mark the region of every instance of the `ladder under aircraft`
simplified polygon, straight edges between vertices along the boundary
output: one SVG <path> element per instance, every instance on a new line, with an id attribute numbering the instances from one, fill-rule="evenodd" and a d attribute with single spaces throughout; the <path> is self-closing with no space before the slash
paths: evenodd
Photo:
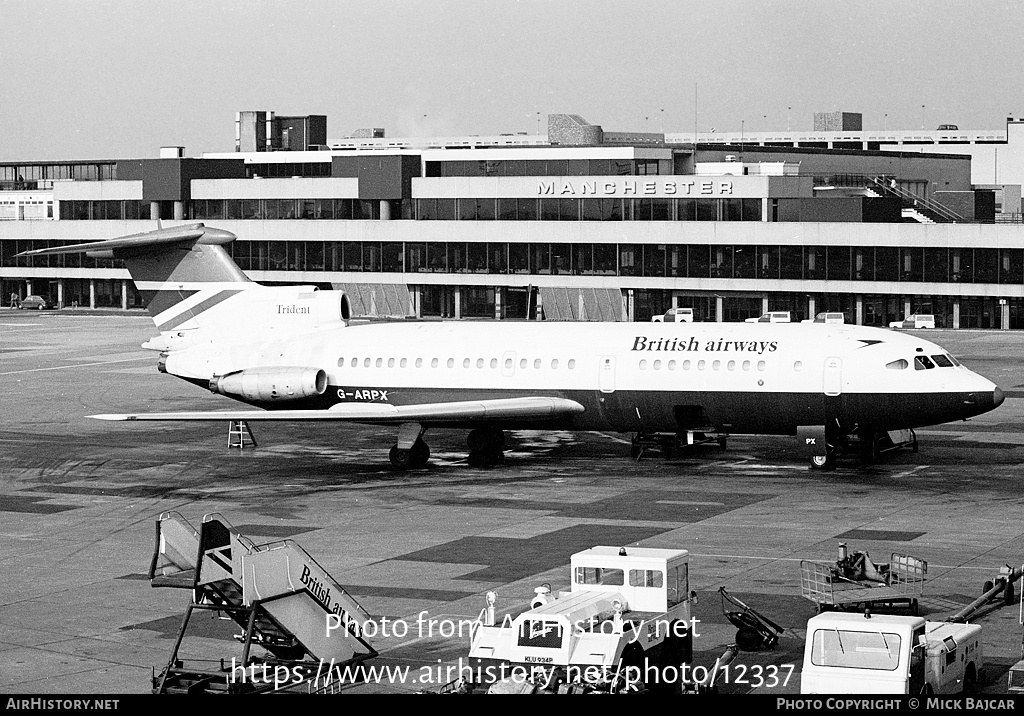
<path id="1" fill-rule="evenodd" d="M 372 618 L 304 549 L 290 539 L 258 545 L 237 531 L 219 514 L 206 514 L 198 531 L 176 512 L 162 513 L 156 524 L 156 544 L 149 574 L 152 586 L 192 589 L 192 598 L 181 624 L 169 662 L 159 676 L 153 676 L 153 693 L 246 693 L 282 690 L 282 680 L 266 678 L 283 668 L 289 677 L 283 685 L 292 690 L 303 685 L 313 691 L 327 666 L 344 667 L 378 655 L 362 636 L 363 625 Z M 235 638 L 242 642 L 242 657 L 232 659 L 228 667 L 222 658 L 217 668 L 186 669 L 178 653 L 195 610 L 214 610 L 235 622 L 244 631 Z"/>

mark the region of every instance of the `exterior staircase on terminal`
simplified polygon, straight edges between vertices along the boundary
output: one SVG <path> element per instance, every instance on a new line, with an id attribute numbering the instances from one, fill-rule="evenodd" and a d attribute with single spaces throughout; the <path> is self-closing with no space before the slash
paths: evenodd
<path id="1" fill-rule="evenodd" d="M 931 224 L 938 223 L 962 223 L 966 220 L 957 213 L 937 202 L 917 196 L 905 190 L 894 177 L 879 176 L 868 178 L 867 188 L 876 196 L 898 197 L 902 203 L 902 215 L 905 220 Z"/>
<path id="2" fill-rule="evenodd" d="M 274 691 L 303 685 L 310 691 L 318 688 L 324 664 L 342 668 L 378 655 L 362 636 L 362 627 L 371 617 L 303 548 L 289 539 L 259 545 L 232 528 L 220 514 L 205 515 L 200 531 L 195 530 L 180 514 L 171 512 L 162 514 L 156 525 L 157 542 L 149 574 L 152 586 L 192 589 L 192 600 L 188 606 L 167 667 L 153 679 L 153 693 L 245 693 Z M 241 657 L 230 659 L 232 666 L 227 668 L 223 658 L 216 667 L 185 668 L 178 654 L 194 611 L 213 610 L 232 620 L 243 632 L 235 637 L 243 644 Z M 286 681 L 239 678 L 239 668 L 258 675 L 269 673 L 263 667 L 270 666 L 270 674 L 283 666 L 289 677 Z"/>

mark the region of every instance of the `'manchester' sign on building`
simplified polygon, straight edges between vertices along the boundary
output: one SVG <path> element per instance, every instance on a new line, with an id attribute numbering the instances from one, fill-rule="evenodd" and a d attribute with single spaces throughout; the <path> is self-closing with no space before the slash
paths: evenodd
<path id="1" fill-rule="evenodd" d="M 662 197 L 723 197 L 734 196 L 735 185 L 733 180 L 717 178 L 685 177 L 668 177 L 639 179 L 630 177 L 606 179 L 568 179 L 538 180 L 537 185 L 537 193 L 541 196 L 576 197 L 592 196 L 611 197 L 634 197 L 639 196 Z"/>

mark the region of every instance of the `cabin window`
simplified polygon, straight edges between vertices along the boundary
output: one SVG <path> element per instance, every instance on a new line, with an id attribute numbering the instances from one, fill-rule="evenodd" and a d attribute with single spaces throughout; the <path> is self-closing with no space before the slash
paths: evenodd
<path id="1" fill-rule="evenodd" d="M 528 364 L 528 360 L 524 358 L 520 360 L 520 369 L 526 369 Z"/>
<path id="2" fill-rule="evenodd" d="M 539 359 L 535 359 L 534 364 L 534 368 L 536 369 L 540 369 L 541 367 L 541 359 L 537 358 Z"/>
<path id="3" fill-rule="evenodd" d="M 577 584 L 622 586 L 624 583 L 624 574 L 622 569 L 592 567 L 576 567 L 575 579 Z"/>
<path id="4" fill-rule="evenodd" d="M 343 357 L 338 359 L 338 364 L 337 362 L 338 367 L 344 367 L 345 361 Z"/>
<path id="5" fill-rule="evenodd" d="M 766 362 L 762 360 L 763 361 L 758 361 L 757 366 L 757 370 L 760 371 L 765 371 L 766 369 Z"/>
<path id="6" fill-rule="evenodd" d="M 662 364 L 661 360 L 655 360 L 653 364 L 653 368 L 656 370 L 660 370 L 661 368 L 661 364 Z"/>
<path id="7" fill-rule="evenodd" d="M 400 368 L 406 368 L 407 366 L 407 359 L 403 357 L 400 361 Z"/>
<path id="8" fill-rule="evenodd" d="M 795 361 L 793 367 L 794 371 L 798 372 L 802 371 L 803 366 L 802 361 Z"/>
<path id="9" fill-rule="evenodd" d="M 936 365 L 940 367 L 953 367 L 953 364 L 947 356 L 942 354 L 930 356 Z"/>
<path id="10" fill-rule="evenodd" d="M 668 572 L 666 586 L 667 606 L 670 608 L 685 601 L 689 598 L 688 577 L 688 564 L 684 564 L 669 568 Z"/>
<path id="11" fill-rule="evenodd" d="M 727 368 L 730 372 L 731 371 L 735 370 L 736 365 L 736 361 L 732 360 L 729 360 L 727 364 Z"/>
<path id="12" fill-rule="evenodd" d="M 491 369 L 493 369 L 497 368 L 497 359 L 493 357 L 490 361 L 489 365 Z"/>
<path id="13" fill-rule="evenodd" d="M 352 358 L 351 360 L 350 367 L 355 368 L 358 366 L 358 358 Z"/>
<path id="14" fill-rule="evenodd" d="M 921 355 L 915 357 L 914 366 L 916 370 L 922 370 L 931 369 L 935 368 L 935 365 L 927 356 Z"/>
<path id="15" fill-rule="evenodd" d="M 463 368 L 467 368 L 466 369 L 470 368 L 471 362 L 469 358 L 465 358 L 463 362 Z"/>
<path id="16" fill-rule="evenodd" d="M 677 365 L 675 360 L 671 360 L 668 362 L 668 366 L 667 366 L 669 370 L 675 370 Z"/>
<path id="17" fill-rule="evenodd" d="M 437 368 L 438 366 L 438 359 L 434 357 L 431 361 L 431 367 L 433 368 Z"/>
<path id="18" fill-rule="evenodd" d="M 484 363 L 484 359 L 480 358 L 478 358 L 476 362 L 476 367 L 479 369 L 483 368 Z"/>
<path id="19" fill-rule="evenodd" d="M 684 360 L 683 364 L 682 365 L 684 371 L 689 371 L 691 368 L 691 361 L 689 360 Z"/>
<path id="20" fill-rule="evenodd" d="M 364 366 L 365 368 L 369 368 L 371 363 L 371 359 L 367 357 L 367 358 L 364 359 Z"/>
<path id="21" fill-rule="evenodd" d="M 417 368 L 421 368 L 423 363 L 423 362 L 422 358 L 417 358 L 415 362 L 415 367 Z"/>
<path id="22" fill-rule="evenodd" d="M 375 367 L 380 368 L 381 368 L 383 363 L 383 359 L 379 357 L 378 357 L 375 362 Z"/>
<path id="23" fill-rule="evenodd" d="M 447 361 L 447 367 L 450 369 L 454 367 L 454 358 L 449 358 Z"/>
<path id="24" fill-rule="evenodd" d="M 749 371 L 751 367 L 751 363 L 749 360 L 745 360 L 742 364 L 742 370 L 745 371 Z"/>
<path id="25" fill-rule="evenodd" d="M 629 570 L 629 585 L 635 587 L 639 587 L 662 588 L 664 581 L 664 576 L 662 571 L 658 570 Z"/>
<path id="26" fill-rule="evenodd" d="M 644 371 L 647 367 L 647 360 L 641 360 L 639 364 L 639 368 Z"/>
<path id="27" fill-rule="evenodd" d="M 706 362 L 705 360 L 699 360 L 697 364 L 697 369 L 702 372 L 705 368 Z"/>
<path id="28" fill-rule="evenodd" d="M 558 359 L 553 359 L 551 362 L 551 368 L 553 369 L 557 369 L 559 365 L 559 363 Z"/>
<path id="29" fill-rule="evenodd" d="M 572 371 L 575 367 L 575 363 L 576 363 L 575 359 L 570 359 L 568 363 L 568 368 Z"/>
<path id="30" fill-rule="evenodd" d="M 505 361 L 504 365 L 505 369 L 510 370 L 513 368 L 513 361 L 511 358 L 507 358 Z"/>
<path id="31" fill-rule="evenodd" d="M 719 360 L 714 360 L 712 364 L 712 368 L 714 371 L 718 371 L 720 369 L 721 365 L 721 361 Z"/>
<path id="32" fill-rule="evenodd" d="M 393 368 L 395 364 L 395 362 L 394 358 L 389 358 L 388 360 L 388 364 L 387 364 L 389 368 Z"/>
<path id="33" fill-rule="evenodd" d="M 908 368 L 909 364 L 907 360 L 903 359 L 899 359 L 886 364 L 886 368 L 892 370 L 903 370 Z"/>

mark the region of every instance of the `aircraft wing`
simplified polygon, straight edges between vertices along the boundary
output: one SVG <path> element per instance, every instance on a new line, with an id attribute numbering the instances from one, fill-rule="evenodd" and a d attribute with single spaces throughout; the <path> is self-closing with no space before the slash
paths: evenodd
<path id="1" fill-rule="evenodd" d="M 585 410 L 580 403 L 562 397 L 532 397 L 492 399 L 397 406 L 378 403 L 339 403 L 326 410 L 265 410 L 252 408 L 226 411 L 191 411 L 156 413 L 90 415 L 90 418 L 115 421 L 258 421 L 262 420 L 285 421 L 344 421 L 377 424 L 399 424 L 409 422 L 418 422 L 439 425 L 494 420 L 547 420 L 567 417 Z"/>

